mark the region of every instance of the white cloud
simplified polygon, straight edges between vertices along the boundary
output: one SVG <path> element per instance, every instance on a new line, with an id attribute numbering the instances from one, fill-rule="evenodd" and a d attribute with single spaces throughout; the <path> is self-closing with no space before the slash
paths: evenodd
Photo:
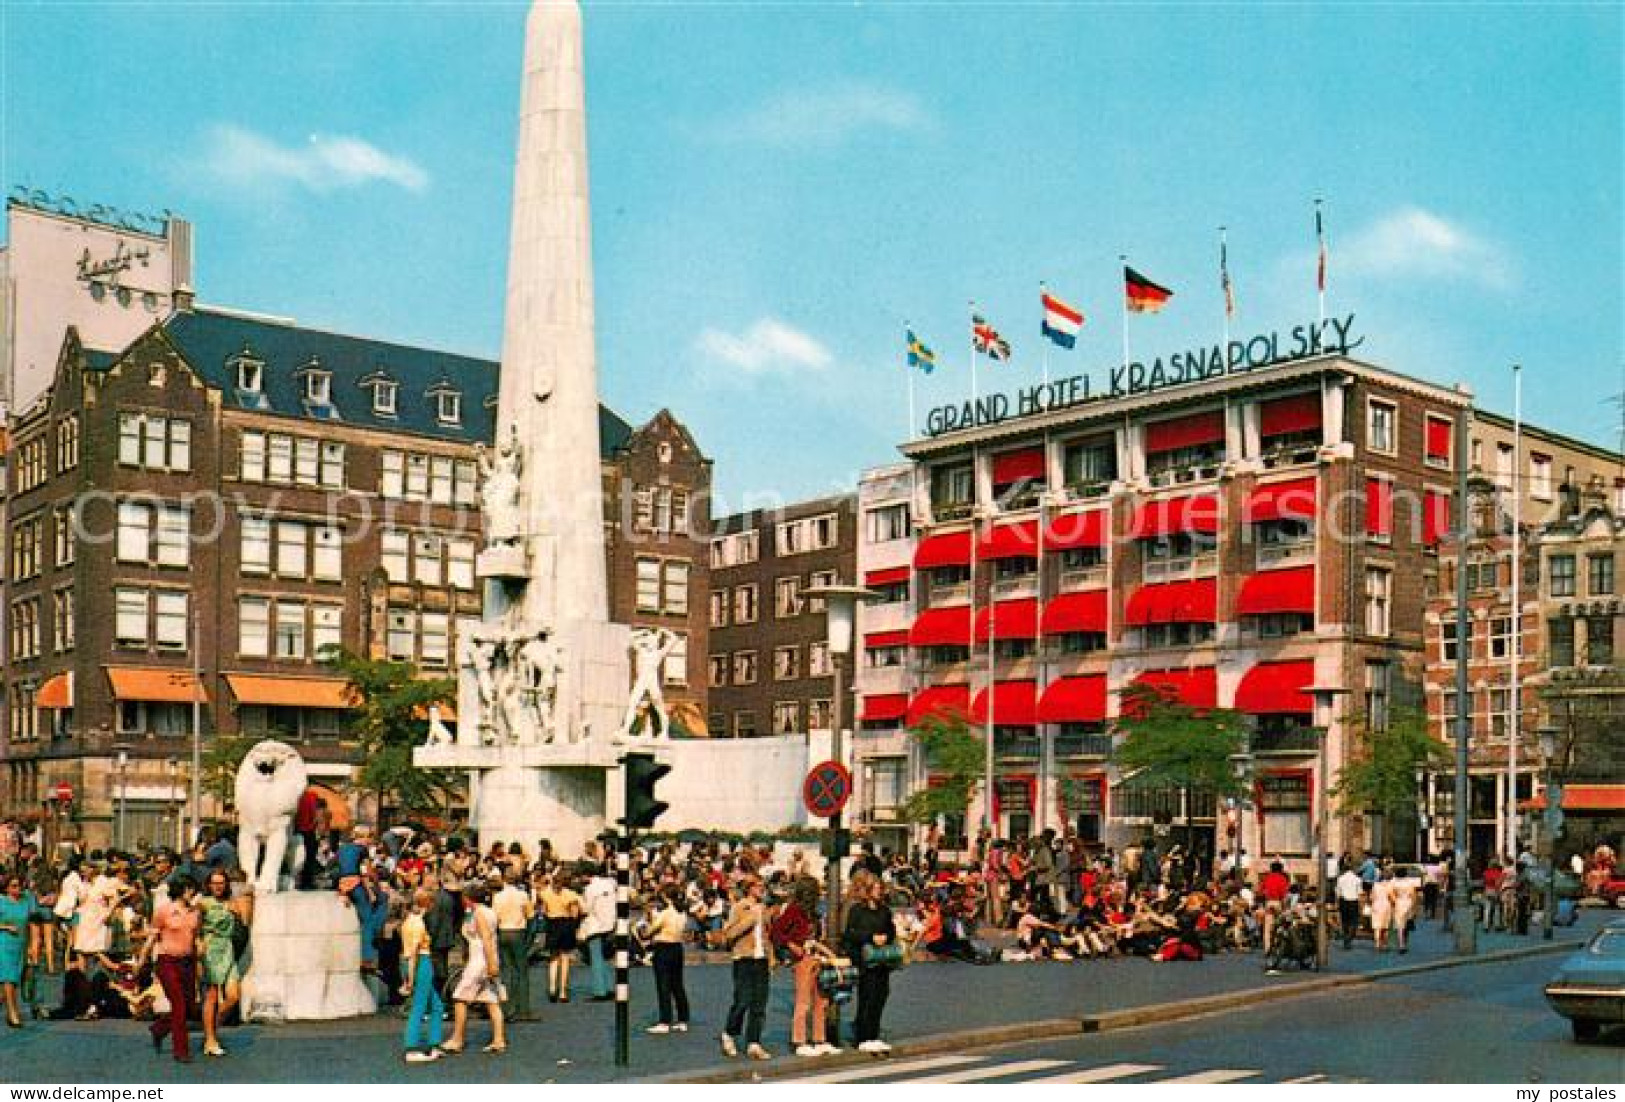
<path id="1" fill-rule="evenodd" d="M 934 123 L 931 114 L 912 93 L 871 83 L 847 82 L 822 88 L 790 90 L 777 95 L 756 108 L 735 117 L 719 121 L 706 129 L 705 135 L 715 141 L 754 143 L 780 147 L 835 146 L 864 131 L 875 131 L 899 133 L 927 129 Z"/>
<path id="2" fill-rule="evenodd" d="M 736 335 L 710 326 L 700 332 L 694 343 L 695 352 L 706 361 L 703 366 L 710 374 L 725 375 L 736 373 L 749 377 L 791 373 L 803 370 L 823 371 L 833 363 L 833 357 L 829 350 L 814 337 L 776 318 L 763 317 Z"/>
<path id="3" fill-rule="evenodd" d="M 394 156 L 357 137 L 313 134 L 304 146 L 285 146 L 268 137 L 242 127 L 226 124 L 210 128 L 204 164 L 220 179 L 243 186 L 293 184 L 318 193 L 373 184 L 386 183 L 419 193 L 428 188 L 430 177 L 423 168 L 407 158 Z"/>
<path id="4" fill-rule="evenodd" d="M 1501 246 L 1435 213 L 1416 207 L 1401 208 L 1350 234 L 1343 242 L 1331 241 L 1331 265 L 1334 275 L 1341 274 L 1462 280 L 1496 288 L 1509 287 L 1513 278 L 1513 264 Z"/>

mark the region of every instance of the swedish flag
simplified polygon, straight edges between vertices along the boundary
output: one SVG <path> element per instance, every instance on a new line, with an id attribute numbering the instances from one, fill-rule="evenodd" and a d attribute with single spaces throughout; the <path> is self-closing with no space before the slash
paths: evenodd
<path id="1" fill-rule="evenodd" d="M 936 365 L 936 354 L 918 338 L 911 329 L 906 331 L 907 341 L 907 363 L 912 368 L 916 368 L 928 375 L 933 372 Z"/>

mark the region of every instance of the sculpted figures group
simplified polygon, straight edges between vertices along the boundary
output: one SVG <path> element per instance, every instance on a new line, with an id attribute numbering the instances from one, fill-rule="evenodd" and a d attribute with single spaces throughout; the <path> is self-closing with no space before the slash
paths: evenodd
<path id="1" fill-rule="evenodd" d="M 550 743 L 559 738 L 574 742 L 575 732 L 560 729 L 554 718 L 564 677 L 562 654 L 548 632 L 508 634 L 488 627 L 477 626 L 463 634 L 459 664 L 470 671 L 480 704 L 481 740 L 486 745 L 529 745 Z"/>

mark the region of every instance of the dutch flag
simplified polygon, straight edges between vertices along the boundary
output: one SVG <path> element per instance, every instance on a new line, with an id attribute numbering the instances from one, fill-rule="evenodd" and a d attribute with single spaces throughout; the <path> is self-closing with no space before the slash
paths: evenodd
<path id="1" fill-rule="evenodd" d="M 1042 312 L 1041 335 L 1059 346 L 1069 349 L 1073 348 L 1084 320 L 1082 313 L 1076 308 L 1042 290 L 1041 295 Z"/>

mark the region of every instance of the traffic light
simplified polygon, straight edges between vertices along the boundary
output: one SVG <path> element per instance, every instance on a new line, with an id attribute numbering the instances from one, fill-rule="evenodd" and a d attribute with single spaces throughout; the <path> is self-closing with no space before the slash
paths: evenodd
<path id="1" fill-rule="evenodd" d="M 628 753 L 620 759 L 624 775 L 624 813 L 620 823 L 629 830 L 649 829 L 668 808 L 668 804 L 655 798 L 656 783 L 671 772 L 671 766 L 658 761 L 652 753 Z"/>

